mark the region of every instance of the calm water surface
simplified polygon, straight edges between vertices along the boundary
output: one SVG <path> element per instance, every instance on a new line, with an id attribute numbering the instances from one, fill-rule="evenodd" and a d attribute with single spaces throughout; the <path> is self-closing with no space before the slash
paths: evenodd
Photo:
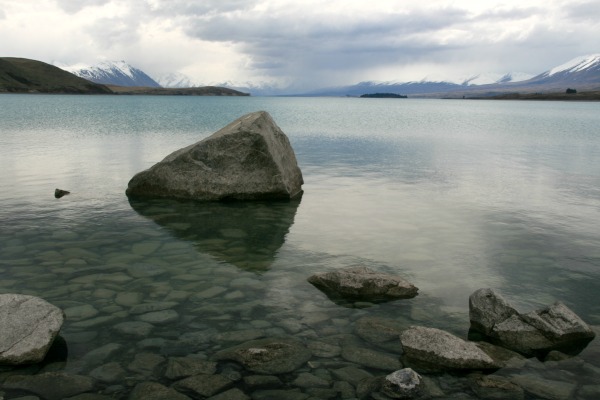
<path id="1" fill-rule="evenodd" d="M 216 351 L 254 338 L 291 335 L 310 343 L 327 343 L 342 350 L 346 346 L 373 347 L 355 335 L 355 322 L 367 316 L 445 329 L 464 338 L 469 327 L 468 296 L 479 287 L 493 287 L 524 312 L 561 300 L 594 327 L 600 324 L 600 103 L 307 98 L 112 97 L 0 95 L 0 292 L 37 295 L 66 310 L 61 358 L 18 372 L 32 374 L 55 370 L 95 377 L 98 392 L 125 399 L 136 382 L 151 381 L 172 384 L 161 372 L 168 358 L 190 354 L 209 359 Z M 129 179 L 173 151 L 200 140 L 245 113 L 266 109 L 289 137 L 305 177 L 304 196 L 292 203 L 202 204 L 167 201 L 129 201 L 124 193 Z M 361 264 L 404 276 L 421 289 L 417 298 L 382 304 L 335 304 L 305 280 L 312 273 Z M 585 363 L 587 375 L 578 371 L 582 364 L 555 367 L 568 373 L 559 379 L 573 385 L 569 397 L 584 399 L 600 378 L 600 349 L 595 340 L 577 358 Z M 298 373 L 310 372 L 334 384 L 337 367 L 352 365 L 378 376 L 389 372 L 349 361 L 334 353 L 312 357 L 311 366 L 282 377 L 286 388 L 312 395 L 311 388 L 293 386 Z M 446 397 L 455 394 L 477 397 L 462 377 L 432 376 Z M 540 379 L 554 379 L 552 367 L 540 363 L 511 374 L 539 373 Z M 218 368 L 238 375 L 236 386 L 251 394 L 241 379 L 247 372 L 229 364 Z M 164 308 L 148 318 L 138 307 L 159 301 Z M 148 331 L 126 331 L 122 322 L 149 322 Z M 156 368 L 137 368 L 139 353 L 154 360 Z M 53 195 L 55 187 L 72 191 L 58 200 Z M 13 374 L 14 369 L 5 369 L 0 378 Z M 104 370 L 115 372 L 108 379 Z"/>

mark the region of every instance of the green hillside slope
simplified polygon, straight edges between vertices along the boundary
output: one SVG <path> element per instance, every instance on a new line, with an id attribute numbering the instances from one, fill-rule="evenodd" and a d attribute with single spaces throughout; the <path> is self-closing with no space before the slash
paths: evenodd
<path id="1" fill-rule="evenodd" d="M 46 63 L 34 60 L 22 58 L 0 57 L 0 93 L 4 92 L 15 93 L 59 93 L 82 94 L 108 94 L 112 93 L 107 87 L 87 81 L 61 69 Z"/>

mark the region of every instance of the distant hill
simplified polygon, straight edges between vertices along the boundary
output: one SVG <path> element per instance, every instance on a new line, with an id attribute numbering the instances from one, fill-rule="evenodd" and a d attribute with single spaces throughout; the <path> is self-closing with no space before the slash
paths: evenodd
<path id="1" fill-rule="evenodd" d="M 186 88 L 173 88 L 151 87 L 131 87 L 107 85 L 115 94 L 128 95 L 162 95 L 197 96 L 248 96 L 250 94 L 227 88 L 221 87 L 209 86 Z"/>
<path id="2" fill-rule="evenodd" d="M 0 57 L 0 93 L 4 92 L 13 93 L 57 93 L 80 94 L 108 94 L 113 93 L 106 87 L 83 79 L 52 65 L 38 61 L 22 58 Z"/>
<path id="3" fill-rule="evenodd" d="M 138 87 L 158 87 L 162 86 L 140 69 L 134 67 L 124 61 L 105 61 L 92 66 L 80 66 L 82 65 L 67 66 L 57 65 L 57 66 L 80 77 L 99 84 Z"/>

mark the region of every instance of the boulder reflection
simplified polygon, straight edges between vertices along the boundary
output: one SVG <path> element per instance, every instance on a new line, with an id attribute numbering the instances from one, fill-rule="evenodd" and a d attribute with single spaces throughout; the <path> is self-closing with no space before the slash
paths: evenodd
<path id="1" fill-rule="evenodd" d="M 301 195 L 290 201 L 252 202 L 200 202 L 163 199 L 129 199 L 130 204 L 135 211 L 170 231 L 175 237 L 193 242 L 200 251 L 210 255 L 221 261 L 229 263 L 246 270 L 263 271 L 270 268 L 278 251 L 285 241 L 286 236 L 294 222 L 295 215 L 301 200 Z"/>

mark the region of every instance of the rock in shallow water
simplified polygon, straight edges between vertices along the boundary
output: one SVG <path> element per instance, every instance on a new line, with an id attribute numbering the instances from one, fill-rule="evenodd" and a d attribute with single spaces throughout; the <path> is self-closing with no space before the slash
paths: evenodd
<path id="1" fill-rule="evenodd" d="M 330 297 L 334 299 L 339 298 L 374 301 L 386 301 L 398 299 L 403 299 L 415 297 L 419 289 L 404 279 L 398 276 L 377 272 L 369 268 L 362 266 L 358 266 L 325 273 L 318 273 L 308 278 L 309 282 L 325 292 Z"/>
<path id="2" fill-rule="evenodd" d="M 386 395 L 394 399 L 412 399 L 417 397 L 422 393 L 424 385 L 420 375 L 410 368 L 406 368 L 393 372 L 385 377 L 382 384 L 381 391 Z"/>
<path id="3" fill-rule="evenodd" d="M 16 294 L 1 294 L 0 299 L 0 364 L 16 364 L 36 363 L 42 361 L 59 332 L 64 320 L 64 314 L 62 310 L 40 298 L 32 296 Z"/>
<path id="4" fill-rule="evenodd" d="M 279 374 L 288 373 L 293 371 L 301 366 L 311 358 L 312 354 L 300 341 L 289 338 L 268 338 L 251 341 L 220 351 L 212 357 L 216 360 L 232 360 L 240 363 L 248 370 L 256 373 L 265 374 Z"/>
<path id="5" fill-rule="evenodd" d="M 495 369 L 499 368 L 498 364 L 472 342 L 468 342 L 440 329 L 413 326 L 400 334 L 400 338 L 405 354 L 406 360 L 416 366 L 434 370 L 449 370 L 456 369 L 460 370 Z"/>
<path id="6" fill-rule="evenodd" d="M 163 197 L 200 200 L 204 201 L 274 199 L 291 199 L 300 193 L 303 179 L 293 151 L 287 137 L 275 123 L 267 112 L 261 111 L 242 116 L 206 139 L 174 152 L 148 170 L 136 174 L 130 181 L 126 192 L 127 196 Z"/>
<path id="7" fill-rule="evenodd" d="M 525 314 L 521 314 L 513 307 L 498 293 L 491 289 L 479 289 L 472 294 L 469 299 L 469 312 L 472 330 L 478 331 L 498 342 L 502 346 L 529 355 L 547 352 L 553 349 L 568 349 L 573 352 L 580 351 L 596 335 L 591 328 L 563 303 L 557 302 L 547 307 Z"/>

